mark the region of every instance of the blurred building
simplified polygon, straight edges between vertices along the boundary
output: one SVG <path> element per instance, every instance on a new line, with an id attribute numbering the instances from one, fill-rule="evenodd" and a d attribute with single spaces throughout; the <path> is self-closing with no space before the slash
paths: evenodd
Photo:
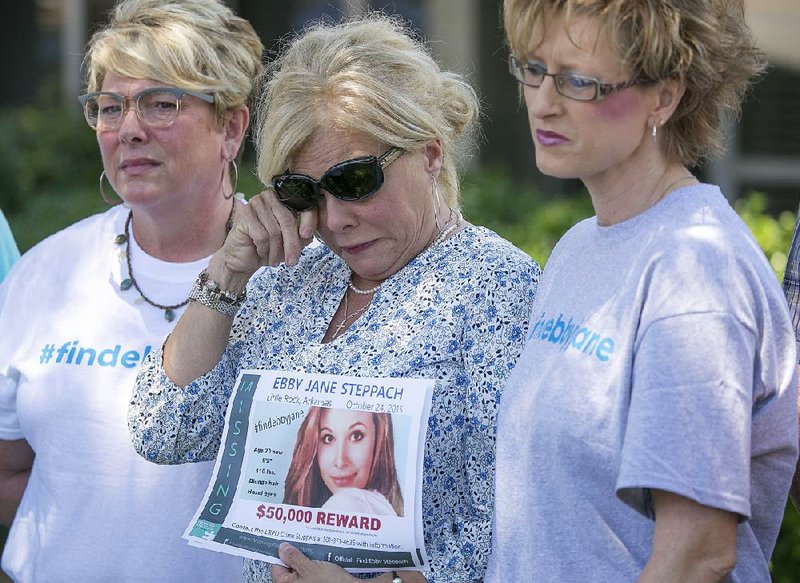
<path id="1" fill-rule="evenodd" d="M 279 40 L 308 21 L 322 16 L 333 19 L 369 8 L 400 13 L 429 40 L 433 51 L 444 67 L 463 72 L 476 85 L 485 105 L 484 137 L 478 164 L 509 167 L 515 177 L 534 180 L 542 188 L 556 195 L 575 188 L 575 184 L 552 180 L 538 174 L 533 163 L 533 151 L 524 110 L 518 103 L 517 88 L 505 69 L 506 54 L 500 17 L 502 0 L 226 0 L 238 13 L 252 22 L 270 52 L 279 50 Z M 728 155 L 701 170 L 707 179 L 720 185 L 733 198 L 750 189 L 768 191 L 773 209 L 795 208 L 800 197 L 800 46 L 796 31 L 800 26 L 800 0 L 748 0 L 749 18 L 760 44 L 769 54 L 772 66 L 747 103 L 741 123 L 729 129 Z M 0 106 L 62 102 L 78 113 L 76 96 L 81 92 L 81 64 L 85 45 L 92 28 L 102 21 L 115 0 L 4 0 L 0 9 L 0 44 L 3 56 Z"/>

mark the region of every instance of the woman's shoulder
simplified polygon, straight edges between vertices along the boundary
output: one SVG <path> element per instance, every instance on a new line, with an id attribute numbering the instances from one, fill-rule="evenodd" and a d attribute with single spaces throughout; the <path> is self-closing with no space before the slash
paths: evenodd
<path id="1" fill-rule="evenodd" d="M 535 260 L 526 253 L 490 229 L 479 226 L 469 226 L 449 240 L 439 257 L 447 267 L 443 271 L 460 285 L 467 282 L 486 288 L 508 289 L 510 293 L 527 292 L 535 289 L 541 274 L 541 269 Z"/>
<path id="2" fill-rule="evenodd" d="M 721 261 L 730 262 L 762 262 L 763 253 L 748 228 L 716 186 L 705 184 L 700 184 L 675 193 L 664 207 L 652 229 L 651 247 L 664 250 L 663 258 L 682 261 L 687 253 L 705 262 Z"/>
<path id="3" fill-rule="evenodd" d="M 495 232 L 485 227 L 470 225 L 461 234 L 460 243 L 457 247 L 463 257 L 473 264 L 480 266 L 486 266 L 496 269 L 508 269 L 538 272 L 539 266 L 535 260 L 512 243 Z"/>
<path id="4" fill-rule="evenodd" d="M 701 184 L 674 194 L 660 214 L 648 227 L 648 238 L 638 250 L 642 282 L 652 291 L 674 299 L 674 303 L 717 309 L 733 310 L 736 314 L 751 313 L 762 298 L 777 305 L 786 303 L 778 281 L 764 253 L 748 228 L 716 186 Z"/>
<path id="5" fill-rule="evenodd" d="M 515 246 L 492 231 L 483 227 L 469 226 L 448 239 L 432 248 L 410 264 L 397 279 L 397 284 L 391 287 L 393 293 L 402 297 L 417 298 L 433 285 L 436 289 L 435 301 L 430 308 L 441 312 L 474 313 L 487 309 L 525 313 L 536 292 L 540 276 L 540 269 L 534 260 Z"/>
<path id="6" fill-rule="evenodd" d="M 14 268 L 14 272 L 32 268 L 40 270 L 46 265 L 58 266 L 63 265 L 68 267 L 96 253 L 105 245 L 109 248 L 114 245 L 114 237 L 122 231 L 127 210 L 122 205 L 80 220 L 50 235 L 26 251 Z"/>

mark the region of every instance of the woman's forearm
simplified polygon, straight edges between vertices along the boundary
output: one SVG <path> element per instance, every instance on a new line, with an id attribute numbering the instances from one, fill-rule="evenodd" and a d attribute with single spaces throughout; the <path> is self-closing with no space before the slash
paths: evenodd
<path id="1" fill-rule="evenodd" d="M 25 439 L 9 441 L 0 439 L 0 524 L 8 527 L 12 522 L 28 482 L 35 454 Z"/>
<path id="2" fill-rule="evenodd" d="M 702 505 L 676 494 L 652 489 L 655 517 L 655 528 L 651 556 L 637 583 L 719 583 L 734 569 L 736 562 L 736 531 L 737 519 L 735 514 Z"/>
<path id="3" fill-rule="evenodd" d="M 229 316 L 196 302 L 191 301 L 164 345 L 163 365 L 165 373 L 177 386 L 184 386 L 211 370 L 219 361 L 227 345 L 234 316 Z M 218 253 L 211 260 L 207 270 L 208 278 L 224 290 L 237 295 L 242 293 L 250 276 L 232 273 L 223 267 L 223 262 Z"/>
<path id="4" fill-rule="evenodd" d="M 310 235 L 316 226 L 316 211 L 302 212 L 301 229 L 309 234 L 308 238 L 300 238 L 295 215 L 279 202 L 273 190 L 267 190 L 251 199 L 247 205 L 237 210 L 236 223 L 230 232 L 222 248 L 213 255 L 206 270 L 208 278 L 222 290 L 237 297 L 242 293 L 253 273 L 265 265 L 277 266 L 282 262 L 292 265 L 296 264 L 302 250 L 311 240 Z M 233 318 L 192 301 L 164 346 L 164 370 L 174 384 L 184 386 L 212 369 L 219 361 L 227 345 Z"/>
<path id="5" fill-rule="evenodd" d="M 177 385 L 183 387 L 212 369 L 219 361 L 227 345 L 233 318 L 222 314 L 192 301 L 164 345 L 163 363 L 165 374 Z"/>

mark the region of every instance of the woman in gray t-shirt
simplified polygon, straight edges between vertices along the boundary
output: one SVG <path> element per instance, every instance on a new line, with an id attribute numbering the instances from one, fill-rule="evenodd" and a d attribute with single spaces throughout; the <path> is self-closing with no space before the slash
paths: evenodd
<path id="1" fill-rule="evenodd" d="M 645 2 L 630 0 L 505 1 L 505 23 L 511 49 L 510 70 L 522 87 L 539 170 L 548 175 L 583 180 L 597 215 L 573 227 L 559 242 L 547 264 L 535 299 L 526 349 L 507 386 L 499 416 L 495 532 L 487 581 L 720 581 L 765 581 L 797 455 L 796 384 L 794 335 L 780 287 L 760 248 L 715 185 L 700 184 L 688 169 L 720 148 L 725 113 L 736 112 L 750 79 L 765 68 L 761 53 L 753 46 L 741 0 Z"/>

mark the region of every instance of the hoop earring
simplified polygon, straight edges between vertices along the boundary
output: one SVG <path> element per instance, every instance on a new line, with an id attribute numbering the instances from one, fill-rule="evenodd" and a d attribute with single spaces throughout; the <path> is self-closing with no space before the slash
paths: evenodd
<path id="1" fill-rule="evenodd" d="M 440 223 L 439 212 L 439 208 L 441 204 L 441 200 L 437 182 L 436 177 L 432 175 L 432 195 L 434 207 L 434 212 L 435 222 L 439 231 L 443 228 Z"/>
<path id="2" fill-rule="evenodd" d="M 239 174 L 238 167 L 234 159 L 229 160 L 233 167 L 234 181 L 232 190 L 229 195 L 224 193 L 224 188 L 222 192 L 224 199 L 228 200 L 232 198 L 235 194 L 238 186 Z M 223 172 L 223 181 L 224 179 L 224 170 Z"/>
<path id="3" fill-rule="evenodd" d="M 118 194 L 119 200 L 115 200 L 109 197 L 105 191 L 104 182 L 104 178 L 108 179 L 107 178 L 105 170 L 104 169 L 101 173 L 99 181 L 99 189 L 101 196 L 106 203 L 110 206 L 114 206 L 124 201 L 122 199 Z"/>

